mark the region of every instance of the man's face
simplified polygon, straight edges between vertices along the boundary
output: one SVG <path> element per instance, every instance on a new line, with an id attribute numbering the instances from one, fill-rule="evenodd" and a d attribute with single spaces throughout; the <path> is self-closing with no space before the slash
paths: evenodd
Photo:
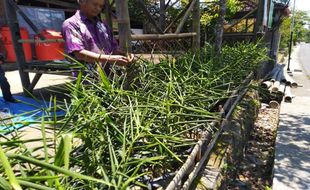
<path id="1" fill-rule="evenodd" d="M 84 11 L 86 11 L 86 14 L 89 16 L 95 17 L 99 15 L 104 7 L 105 0 L 87 0 L 86 2 L 81 4 L 81 7 L 82 5 Z"/>

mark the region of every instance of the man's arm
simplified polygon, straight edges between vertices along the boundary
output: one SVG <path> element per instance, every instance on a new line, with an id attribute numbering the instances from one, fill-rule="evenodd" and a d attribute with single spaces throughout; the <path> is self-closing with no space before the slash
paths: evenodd
<path id="1" fill-rule="evenodd" d="M 126 56 L 129 61 L 129 62 L 133 62 L 135 57 L 136 56 L 132 53 L 126 53 L 117 48 L 113 53 L 113 55 L 122 55 Z"/>
<path id="2" fill-rule="evenodd" d="M 113 55 L 121 55 L 126 56 L 129 62 L 130 63 L 134 61 L 134 59 L 135 55 L 131 53 L 125 52 L 119 49 L 119 47 L 116 39 L 114 38 L 112 30 L 105 22 L 105 26 L 107 30 L 107 32 L 110 37 L 110 41 L 113 51 Z"/>
<path id="3" fill-rule="evenodd" d="M 97 62 L 97 61 L 105 63 L 107 62 L 113 64 L 115 64 L 121 66 L 125 66 L 129 64 L 130 64 L 131 60 L 124 56 L 120 55 L 111 55 L 99 54 L 86 50 L 83 50 L 79 51 L 75 51 L 73 52 L 77 59 L 82 60 L 88 62 Z"/>

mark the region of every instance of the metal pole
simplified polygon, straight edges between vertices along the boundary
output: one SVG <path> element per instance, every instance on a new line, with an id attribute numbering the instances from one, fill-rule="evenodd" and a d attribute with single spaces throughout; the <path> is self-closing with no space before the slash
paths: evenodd
<path id="1" fill-rule="evenodd" d="M 291 25 L 290 28 L 290 38 L 289 49 L 289 53 L 288 64 L 287 71 L 290 71 L 290 63 L 291 57 L 292 45 L 294 30 L 295 14 L 295 10 L 296 0 L 294 0 L 293 8 L 292 19 Z"/>

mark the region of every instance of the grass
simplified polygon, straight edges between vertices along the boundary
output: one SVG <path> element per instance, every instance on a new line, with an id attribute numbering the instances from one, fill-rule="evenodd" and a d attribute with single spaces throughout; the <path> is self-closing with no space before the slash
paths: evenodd
<path id="1" fill-rule="evenodd" d="M 266 58 L 266 51 L 255 44 L 240 44 L 236 46 L 223 48 L 222 57 L 214 57 L 210 47 L 206 47 L 196 54 L 189 53 L 176 58 L 163 59 L 159 65 L 144 60 L 126 69 L 113 69 L 110 76 L 106 76 L 99 64 L 96 77 L 84 76 L 80 73 L 75 83 L 67 85 L 71 102 L 60 106 L 67 112 L 65 118 L 59 119 L 54 115 L 42 119 L 41 124 L 42 138 L 37 142 L 43 142 L 41 147 L 34 149 L 28 149 L 18 132 L 11 139 L 7 139 L 0 145 L 3 150 L 2 158 L 7 158 L 7 164 L 0 167 L 0 187 L 4 188 L 18 184 L 23 187 L 43 189 L 127 189 L 136 186 L 146 188 L 150 185 L 153 179 L 175 171 L 179 168 L 190 153 L 192 148 L 199 139 L 200 133 L 207 130 L 211 132 L 217 130 L 210 127 L 209 123 L 216 120 L 220 120 L 218 106 L 224 103 L 233 90 L 240 87 L 240 83 L 247 76 L 249 72 L 259 67 L 259 63 Z M 54 129 L 54 138 L 46 138 L 46 128 Z M 34 156 L 35 151 L 43 152 L 42 156 Z M 12 169 L 17 182 L 12 178 Z M 48 150 L 54 150 L 52 155 Z"/>

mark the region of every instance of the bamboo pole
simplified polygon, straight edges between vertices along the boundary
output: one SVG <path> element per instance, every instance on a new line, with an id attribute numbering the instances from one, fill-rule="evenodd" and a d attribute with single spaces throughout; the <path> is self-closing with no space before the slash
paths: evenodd
<path id="1" fill-rule="evenodd" d="M 185 182 L 182 188 L 182 190 L 186 190 L 190 189 L 191 185 L 201 169 L 205 164 L 205 162 L 209 156 L 211 151 L 215 145 L 219 137 L 223 130 L 224 126 L 228 125 L 227 124 L 225 121 L 229 120 L 235 108 L 242 99 L 248 90 L 248 87 L 245 87 L 245 88 L 241 90 L 238 96 L 233 103 L 229 109 L 225 117 L 225 120 L 222 122 L 219 130 L 214 136 L 203 156 L 201 160 L 197 163 L 194 169 L 189 175 L 188 179 Z"/>
<path id="2" fill-rule="evenodd" d="M 147 18 L 150 22 L 155 28 L 158 33 L 162 34 L 164 33 L 162 29 L 158 26 L 156 22 L 153 18 L 151 14 L 149 12 L 145 6 L 144 2 L 142 1 L 144 0 L 135 0 L 137 4 L 142 10 L 146 16 Z"/>
<path id="3" fill-rule="evenodd" d="M 195 164 L 194 163 L 195 159 L 201 148 L 204 144 L 208 144 L 209 141 L 212 136 L 210 133 L 204 133 L 202 136 L 202 138 L 195 146 L 186 161 L 177 173 L 167 187 L 166 190 L 175 190 L 181 180 L 185 175 L 190 167 Z M 215 126 L 215 123 L 214 124 Z"/>
<path id="4" fill-rule="evenodd" d="M 282 96 L 284 95 L 286 86 L 285 83 L 281 83 L 279 87 L 278 93 L 281 97 Z"/>
<path id="5" fill-rule="evenodd" d="M 254 27 L 254 32 L 257 36 L 258 32 L 259 32 L 263 30 L 263 25 L 264 9 L 264 1 L 266 0 L 259 0 L 258 5 L 256 19 Z"/>
<path id="6" fill-rule="evenodd" d="M 279 108 L 279 103 L 276 101 L 273 100 L 269 102 L 269 107 L 275 109 Z"/>
<path id="7" fill-rule="evenodd" d="M 110 28 L 113 29 L 112 14 L 111 14 L 112 12 L 110 2 L 109 0 L 108 0 L 104 3 L 106 3 L 105 6 L 105 12 L 104 10 L 105 15 L 105 19 Z"/>
<path id="8" fill-rule="evenodd" d="M 220 8 L 219 18 L 217 20 L 216 29 L 215 46 L 215 53 L 219 56 L 221 53 L 222 43 L 223 41 L 224 25 L 226 10 L 226 0 L 219 0 L 219 4 Z"/>
<path id="9" fill-rule="evenodd" d="M 273 82 L 269 81 L 263 81 L 265 82 L 261 83 L 261 87 L 267 89 L 268 89 L 272 86 Z"/>
<path id="10" fill-rule="evenodd" d="M 152 40 L 161 40 L 176 39 L 187 38 L 191 38 L 197 35 L 196 33 L 182 33 L 180 34 L 144 34 L 140 35 L 140 34 L 135 35 L 131 35 L 131 39 L 134 40 Z M 120 36 L 115 36 L 116 39 L 120 38 L 118 37 Z"/>
<path id="11" fill-rule="evenodd" d="M 165 30 L 166 21 L 165 23 L 166 19 L 166 10 L 165 12 L 166 7 L 165 0 L 160 0 L 160 8 L 159 12 L 160 12 L 159 22 L 159 26 L 163 32 L 164 28 Z"/>
<path id="12" fill-rule="evenodd" d="M 281 68 L 277 68 L 274 72 L 271 77 L 271 80 L 269 81 L 273 82 L 277 81 L 277 76 L 279 75 L 280 69 Z"/>
<path id="13" fill-rule="evenodd" d="M 275 81 L 271 87 L 269 89 L 270 93 L 277 92 L 279 91 L 280 83 L 279 81 Z"/>
<path id="14" fill-rule="evenodd" d="M 193 32 L 192 33 L 188 33 L 172 34 L 141 34 L 131 35 L 131 40 L 159 40 L 170 39 L 189 38 L 195 37 L 197 34 Z M 44 40 L 38 39 L 21 39 L 23 40 L 18 40 L 19 43 L 53 43 L 57 42 L 62 43 L 65 41 L 62 39 L 48 39 Z M 119 39 L 119 35 L 116 35 L 115 38 L 118 39 Z"/>
<path id="15" fill-rule="evenodd" d="M 287 86 L 285 92 L 284 101 L 290 103 L 292 102 L 292 98 L 291 87 L 289 86 Z"/>
<path id="16" fill-rule="evenodd" d="M 116 10 L 118 21 L 119 36 L 119 40 L 120 44 L 119 45 L 121 50 L 125 52 L 131 52 L 131 40 L 130 21 L 128 7 L 128 0 L 117 0 L 115 1 L 116 5 Z"/>
<path id="17" fill-rule="evenodd" d="M 284 72 L 284 77 L 286 81 L 286 84 L 291 86 L 293 88 L 297 88 L 298 87 L 298 83 L 290 76 L 286 73 L 288 72 Z"/>
<path id="18" fill-rule="evenodd" d="M 226 120 L 229 119 L 234 109 L 246 92 L 248 88 L 250 82 L 253 77 L 253 72 L 251 72 L 247 77 L 241 84 L 240 87 L 244 87 L 242 88 L 243 89 L 237 88 L 241 90 L 234 90 L 231 95 L 231 96 L 226 102 L 223 107 L 225 112 L 227 111 L 227 113 L 225 117 L 225 119 L 221 124 L 220 128 L 213 137 L 211 142 L 209 143 L 205 143 L 207 139 L 206 139 L 209 133 L 203 133 L 202 137 L 195 146 L 192 152 L 189 156 L 186 161 L 183 165 L 177 172 L 173 179 L 169 184 L 166 189 L 166 190 L 170 190 L 179 189 L 177 188 L 180 184 L 183 178 L 188 172 L 191 167 L 194 163 L 196 157 L 200 150 L 203 145 L 209 144 L 207 151 L 204 154 L 203 159 L 207 158 L 209 154 L 209 150 L 211 150 L 215 144 L 214 142 L 216 142 L 219 136 L 222 132 L 223 128 L 226 123 Z M 195 168 L 195 170 L 189 175 L 191 176 L 188 180 L 192 181 L 192 180 L 197 173 L 200 169 L 202 165 L 203 164 L 198 164 L 204 161 L 200 160 Z M 184 183 L 184 188 L 190 187 L 189 186 L 187 181 L 185 185 Z M 211 126 L 215 126 L 217 122 L 213 122 L 212 121 Z"/>
<path id="19" fill-rule="evenodd" d="M 278 74 L 276 78 L 276 80 L 281 82 L 285 80 L 284 77 L 283 68 L 282 66 L 279 70 Z"/>
<path id="20" fill-rule="evenodd" d="M 180 33 L 186 21 L 190 15 L 191 11 L 192 11 L 197 0 L 192 0 L 189 7 L 185 13 L 184 17 L 183 17 L 178 26 L 175 32 L 176 34 Z"/>
<path id="21" fill-rule="evenodd" d="M 257 8 L 254 9 L 245 15 L 241 18 L 239 19 L 233 24 L 224 30 L 228 31 L 229 30 L 239 23 L 244 19 L 251 15 L 252 14 L 256 11 L 257 11 Z"/>
<path id="22" fill-rule="evenodd" d="M 274 72 L 276 72 L 278 69 L 279 65 L 277 65 L 279 64 L 275 65 L 273 69 L 271 69 L 273 70 L 269 72 L 264 78 L 265 79 L 269 79 L 273 76 Z"/>
<path id="23" fill-rule="evenodd" d="M 172 22 L 171 20 L 171 22 L 164 31 L 165 34 L 168 30 L 169 31 L 170 28 L 183 16 L 190 5 L 189 3 L 186 8 L 181 11 L 174 19 Z"/>
<path id="24" fill-rule="evenodd" d="M 166 11 L 167 11 L 172 7 L 174 7 L 178 2 L 179 4 L 180 0 L 175 0 L 177 1 L 173 2 L 171 6 L 169 6 L 169 1 L 166 7 Z"/>
<path id="25" fill-rule="evenodd" d="M 200 49 L 200 0 L 197 0 L 194 6 L 193 11 L 193 32 L 197 33 L 196 34 L 192 39 L 193 39 L 192 45 L 192 49 L 195 53 L 195 51 Z"/>

